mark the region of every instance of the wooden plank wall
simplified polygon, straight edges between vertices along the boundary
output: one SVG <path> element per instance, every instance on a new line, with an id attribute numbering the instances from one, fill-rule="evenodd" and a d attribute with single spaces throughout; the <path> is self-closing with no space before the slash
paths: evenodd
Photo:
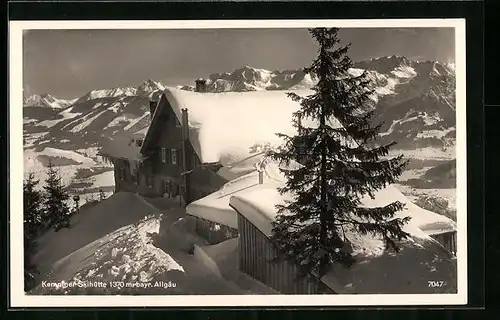
<path id="1" fill-rule="evenodd" d="M 278 251 L 275 245 L 267 237 L 242 215 L 238 213 L 239 245 L 239 269 L 243 272 L 278 291 L 284 294 L 307 294 L 334 293 L 318 280 L 310 276 L 298 278 L 299 271 L 296 264 L 286 261 L 280 261 L 272 260 L 278 255 Z"/>
<path id="2" fill-rule="evenodd" d="M 440 243 L 443 247 L 449 251 L 454 254 L 456 254 L 457 247 L 456 244 L 456 232 L 449 232 L 440 234 L 434 235 L 432 235 L 432 239 L 433 238 Z"/>

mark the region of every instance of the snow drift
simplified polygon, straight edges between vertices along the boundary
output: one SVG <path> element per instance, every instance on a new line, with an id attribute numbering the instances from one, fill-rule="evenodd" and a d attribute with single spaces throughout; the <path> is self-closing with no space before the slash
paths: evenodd
<path id="1" fill-rule="evenodd" d="M 156 294 L 160 295 L 183 294 L 237 294 L 242 292 L 237 286 L 215 276 L 212 271 L 200 264 L 194 256 L 187 253 L 185 247 L 187 242 L 197 240 L 189 236 L 190 228 L 185 219 L 176 220 L 180 213 L 178 208 L 165 209 L 161 211 L 136 194 L 119 192 L 95 206 L 81 212 L 72 219 L 73 227 L 56 232 L 50 232 L 40 239 L 39 250 L 34 260 L 41 272 L 42 278 L 40 283 L 30 294 L 34 295 L 123 294 Z"/>

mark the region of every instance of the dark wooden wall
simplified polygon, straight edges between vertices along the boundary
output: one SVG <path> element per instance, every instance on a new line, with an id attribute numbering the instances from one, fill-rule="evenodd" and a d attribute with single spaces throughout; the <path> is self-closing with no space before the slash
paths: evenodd
<path id="1" fill-rule="evenodd" d="M 190 143 L 184 144 L 181 124 L 169 103 L 167 99 L 162 98 L 160 102 L 163 113 L 155 115 L 160 118 L 158 118 L 153 138 L 148 149 L 148 155 L 150 158 L 150 162 L 145 162 L 145 167 L 150 166 L 154 177 L 154 192 L 159 196 L 165 192 L 164 181 L 169 181 L 179 186 L 183 186 L 184 182 L 182 174 L 184 170 L 183 165 L 183 157 L 186 156 L 187 171 L 200 165 L 201 161 Z M 186 182 L 189 187 L 189 202 L 192 202 L 220 189 L 227 181 L 209 169 L 200 168 L 195 170 L 187 176 Z M 171 160 L 171 149 L 177 150 L 177 160 L 175 165 Z M 167 159 L 166 163 L 162 163 L 162 148 L 166 148 L 167 152 Z M 184 146 L 186 150 L 185 156 L 182 152 Z"/>
<path id="2" fill-rule="evenodd" d="M 457 246 L 457 242 L 456 235 L 457 235 L 456 231 L 452 231 L 454 232 L 449 232 L 430 236 L 440 243 L 443 247 L 449 251 L 454 254 L 456 254 Z"/>
<path id="3" fill-rule="evenodd" d="M 112 159 L 114 168 L 115 188 L 115 192 L 125 191 L 126 192 L 137 192 L 137 188 L 138 186 L 135 178 L 130 174 L 130 170 L 126 163 L 127 163 L 127 160 L 121 159 Z"/>
<path id="4" fill-rule="evenodd" d="M 192 192 L 191 195 L 193 201 L 201 198 L 214 192 L 219 190 L 228 180 L 223 178 L 211 169 L 205 168 L 194 169 L 190 176 L 190 183 Z"/>
<path id="5" fill-rule="evenodd" d="M 242 215 L 238 212 L 239 248 L 239 269 L 259 281 L 283 294 L 308 294 L 335 293 L 320 281 L 311 276 L 299 277 L 299 270 L 297 265 L 288 261 L 278 260 L 274 260 L 279 254 L 277 248 L 268 237 L 267 237 Z"/>
<path id="6" fill-rule="evenodd" d="M 152 142 L 151 152 L 150 156 L 153 162 L 153 173 L 179 179 L 181 178 L 182 168 L 182 128 L 176 124 L 178 124 L 177 118 L 171 107 L 166 99 L 162 99 L 161 103 L 168 105 L 162 106 L 162 114 L 157 115 L 159 117 L 157 125 L 159 126 L 159 133 Z M 172 165 L 171 158 L 171 150 L 174 149 L 177 151 L 177 163 Z M 167 163 L 162 162 L 161 148 L 167 148 Z"/>

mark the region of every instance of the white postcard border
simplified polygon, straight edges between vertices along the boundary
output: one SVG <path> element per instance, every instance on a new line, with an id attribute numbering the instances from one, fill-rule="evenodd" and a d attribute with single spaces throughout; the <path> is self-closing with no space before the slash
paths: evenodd
<path id="1" fill-rule="evenodd" d="M 419 305 L 463 305 L 467 303 L 467 196 L 467 182 L 466 115 L 466 71 L 465 19 L 369 19 L 367 20 L 225 20 L 115 21 L 13 21 L 9 22 L 9 64 L 10 102 L 9 114 L 10 118 L 10 160 L 9 176 L 10 186 L 10 307 L 195 307 L 218 306 L 243 307 L 258 306 L 362 306 Z M 42 29 L 189 29 L 266 28 L 307 28 L 322 27 L 371 28 L 450 27 L 455 28 L 456 109 L 456 141 L 457 191 L 457 202 L 457 294 L 418 294 L 320 295 L 206 295 L 178 296 L 174 295 L 156 296 L 32 296 L 24 294 L 23 251 L 22 185 L 23 179 L 23 118 L 22 114 L 23 80 L 23 32 L 27 30 Z"/>

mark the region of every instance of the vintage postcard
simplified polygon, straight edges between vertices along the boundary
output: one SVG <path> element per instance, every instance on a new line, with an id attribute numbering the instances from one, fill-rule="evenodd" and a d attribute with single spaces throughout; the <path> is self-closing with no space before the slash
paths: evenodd
<path id="1" fill-rule="evenodd" d="M 10 298 L 12 307 L 198 306 L 316 306 L 459 305 L 467 304 L 467 197 L 466 180 L 465 25 L 464 19 L 384 20 L 70 21 L 10 21 Z"/>

